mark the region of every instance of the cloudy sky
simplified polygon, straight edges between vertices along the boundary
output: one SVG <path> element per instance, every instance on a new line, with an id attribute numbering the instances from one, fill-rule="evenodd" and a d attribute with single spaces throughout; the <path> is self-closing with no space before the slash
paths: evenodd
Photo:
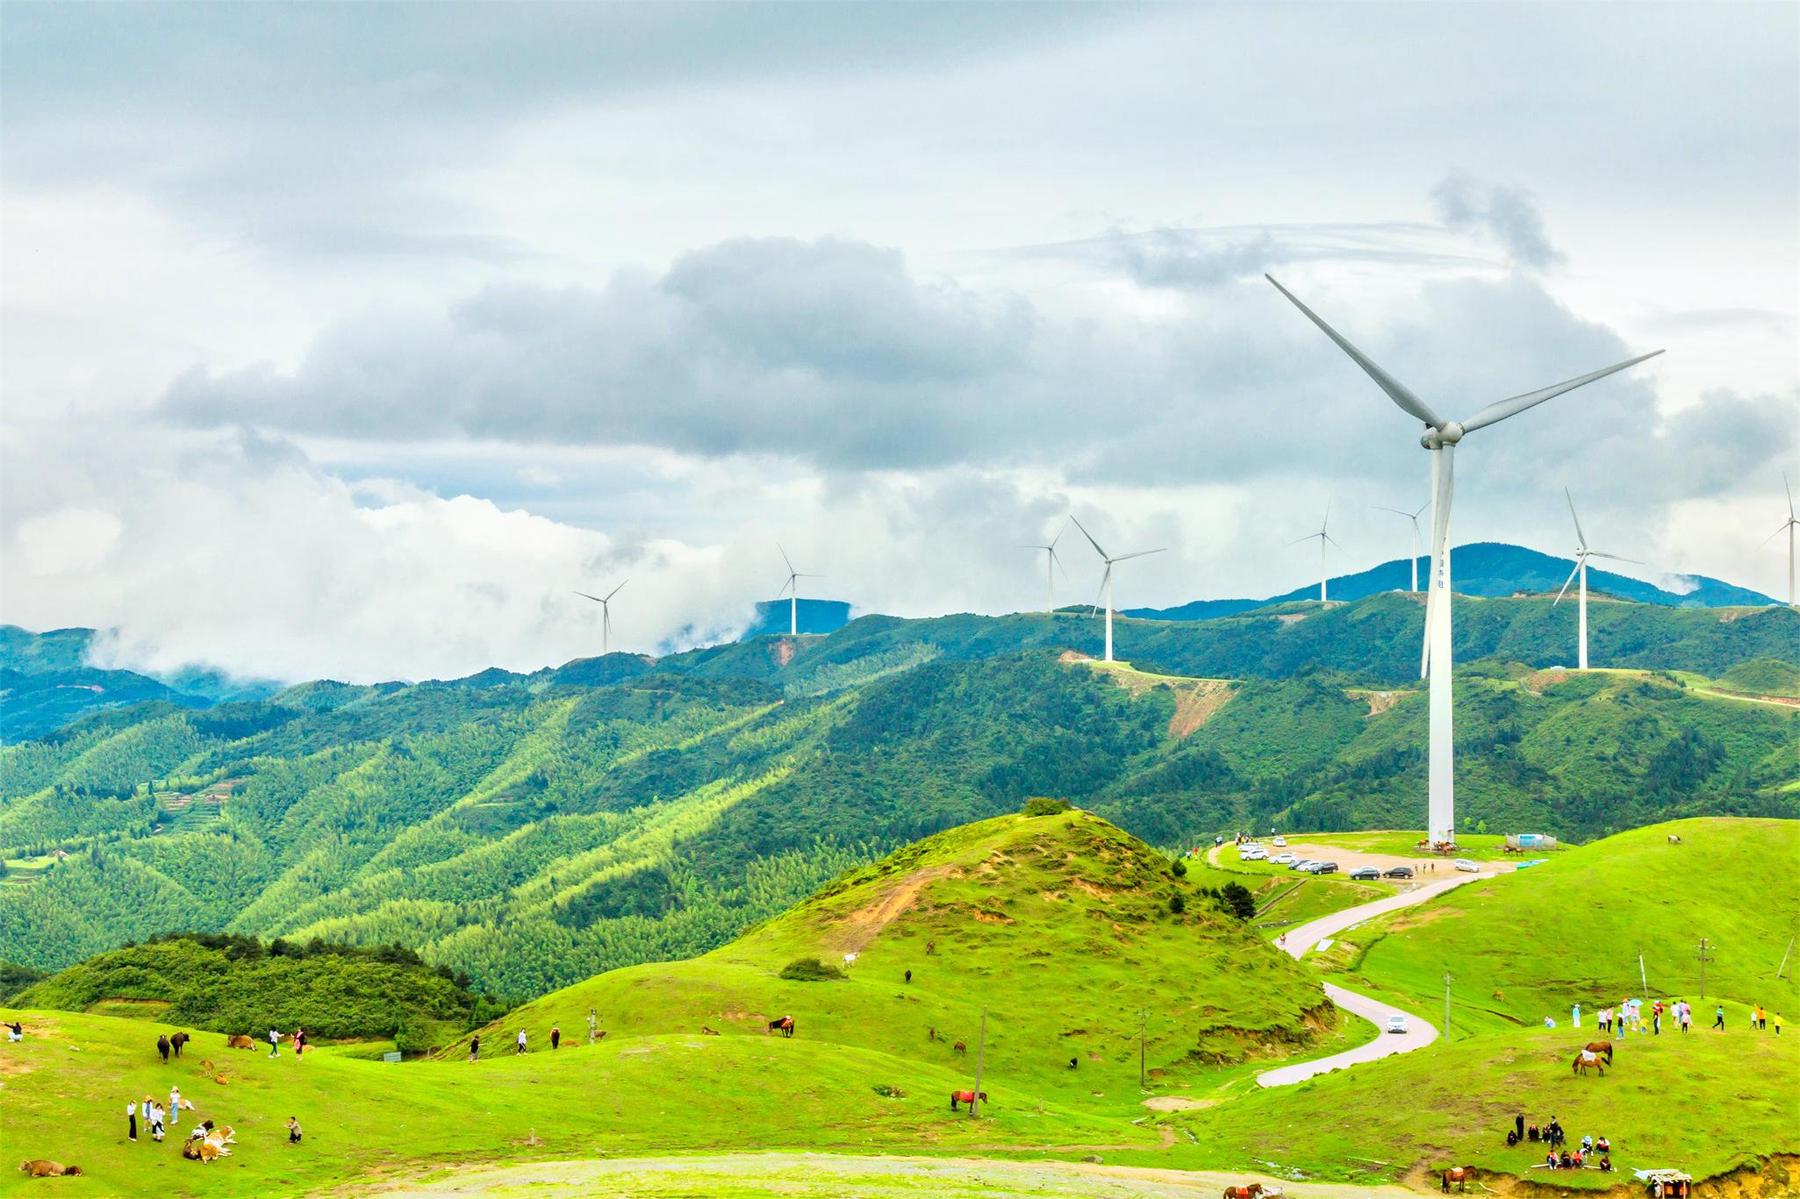
<path id="1" fill-rule="evenodd" d="M 1800 9 L 1790 4 L 1326 5 L 35 5 L 0 7 L 0 353 L 4 353 L 0 621 L 116 628 L 107 661 L 152 668 L 196 660 L 262 676 L 373 679 L 535 667 L 597 650 L 597 612 L 569 593 L 631 580 L 616 606 L 616 642 L 647 652 L 730 633 L 781 584 L 780 541 L 822 594 L 896 614 L 1013 610 L 1042 602 L 1034 543 L 1075 510 L 1109 548 L 1172 547 L 1120 570 L 1123 606 L 1285 591 L 1314 570 L 1302 536 L 1330 504 L 1344 571 L 1405 553 L 1407 528 L 1373 506 L 1415 507 L 1427 497 L 1416 427 L 1260 278 L 1271 271 L 1438 409 L 1457 413 L 1654 348 L 1664 357 L 1475 435 L 1460 453 L 1454 537 L 1570 548 L 1561 488 L 1572 487 L 1594 546 L 1648 561 L 1645 578 L 1698 572 L 1783 591 L 1781 469 L 1799 477 Z M 1059 603 L 1093 598 L 1094 556 L 1068 540 Z"/>

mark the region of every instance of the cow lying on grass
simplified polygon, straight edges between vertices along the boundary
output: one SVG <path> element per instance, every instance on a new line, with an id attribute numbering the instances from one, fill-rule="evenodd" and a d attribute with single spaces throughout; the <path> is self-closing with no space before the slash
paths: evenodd
<path id="1" fill-rule="evenodd" d="M 19 1169 L 29 1177 L 38 1178 L 82 1175 L 82 1171 L 79 1166 L 63 1164 L 45 1159 L 30 1159 L 21 1162 Z"/>

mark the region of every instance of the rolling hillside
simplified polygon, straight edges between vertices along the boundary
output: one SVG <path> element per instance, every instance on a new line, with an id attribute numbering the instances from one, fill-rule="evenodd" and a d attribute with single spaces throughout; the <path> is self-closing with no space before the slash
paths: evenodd
<path id="1" fill-rule="evenodd" d="M 1317 672 L 1300 678 L 1194 676 L 1097 665 L 1054 650 L 1003 653 L 1005 622 L 950 617 L 944 622 L 859 621 L 829 638 L 805 638 L 783 668 L 780 637 L 659 662 L 618 654 L 527 677 L 495 671 L 458 682 L 357 687 L 322 682 L 198 712 L 157 704 L 100 713 L 50 737 L 0 749 L 0 854 L 19 865 L 0 888 L 0 959 L 56 969 L 122 943 L 180 930 L 407 946 L 500 996 L 522 1000 L 616 966 L 701 953 L 793 903 L 844 868 L 953 825 L 1015 810 L 1030 795 L 1065 796 L 1160 845 L 1265 822 L 1302 829 L 1414 826 L 1423 786 L 1423 703 L 1418 689 Z M 1582 676 L 1491 661 L 1458 674 L 1459 808 L 1474 832 L 1529 828 L 1579 839 L 1671 816 L 1704 813 L 1793 814 L 1797 711 L 1776 702 L 1743 702 L 1699 677 L 1605 670 Z M 1317 620 L 1352 619 L 1381 628 L 1398 597 L 1379 597 L 1260 634 L 1289 639 Z M 1638 608 L 1758 642 L 1760 615 L 1721 625 L 1708 613 Z M 892 638 L 917 627 L 974 635 L 958 645 Z M 1039 618 L 1045 629 L 1070 634 L 1086 622 Z"/>

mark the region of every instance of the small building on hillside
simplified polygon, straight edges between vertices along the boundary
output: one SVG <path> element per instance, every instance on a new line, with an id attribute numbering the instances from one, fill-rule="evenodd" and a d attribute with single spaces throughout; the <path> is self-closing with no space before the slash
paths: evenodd
<path id="1" fill-rule="evenodd" d="M 1506 835 L 1506 847 L 1511 850 L 1538 849 L 1554 849 L 1559 844 L 1554 836 L 1536 833 L 1519 833 Z"/>

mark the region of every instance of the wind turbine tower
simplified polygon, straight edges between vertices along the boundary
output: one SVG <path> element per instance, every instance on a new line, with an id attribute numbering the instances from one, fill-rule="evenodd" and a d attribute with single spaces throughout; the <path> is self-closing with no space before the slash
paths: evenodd
<path id="1" fill-rule="evenodd" d="M 1327 603 L 1327 587 L 1328 573 L 1326 565 L 1326 547 L 1328 543 L 1342 549 L 1328 534 L 1329 505 L 1319 531 L 1294 540 L 1289 546 L 1315 539 L 1319 539 L 1321 565 L 1320 602 L 1323 605 Z"/>
<path id="2" fill-rule="evenodd" d="M 1429 677 L 1429 745 L 1427 839 L 1434 843 L 1455 841 L 1451 634 L 1451 585 L 1449 539 L 1455 446 L 1468 434 L 1495 424 L 1560 395 L 1654 357 L 1659 350 L 1552 385 L 1490 403 L 1461 422 L 1443 418 L 1402 383 L 1361 352 L 1270 276 L 1264 277 L 1359 366 L 1398 407 L 1424 425 L 1419 444 L 1431 454 L 1433 533 L 1431 544 L 1431 576 L 1427 599 L 1421 673 Z"/>
<path id="3" fill-rule="evenodd" d="M 1404 511 L 1383 506 L 1376 506 L 1378 510 L 1390 512 L 1410 520 L 1415 536 L 1415 552 L 1411 560 L 1411 592 L 1415 593 L 1419 590 L 1418 579 L 1418 559 L 1425 553 L 1425 544 L 1419 518 L 1430 505 L 1430 500 L 1414 512 L 1409 513 Z"/>
<path id="4" fill-rule="evenodd" d="M 819 575 L 796 571 L 782 547 L 778 544 L 778 550 L 781 554 L 789 572 L 783 588 L 790 592 L 790 636 L 797 636 L 797 579 L 804 577 L 823 577 Z"/>
<path id="5" fill-rule="evenodd" d="M 1115 564 L 1123 561 L 1162 552 L 1166 547 L 1141 551 L 1110 557 L 1072 514 L 1071 519 L 1103 560 L 1105 567 L 1101 584 L 1099 598 L 1105 605 L 1105 619 L 1104 662 L 1114 662 L 1113 645 L 1113 596 L 1112 583 Z"/>
<path id="6" fill-rule="evenodd" d="M 1788 501 L 1789 515 L 1786 521 L 1764 541 L 1765 545 L 1783 532 L 1787 533 L 1788 551 L 1788 603 L 1790 607 L 1796 606 L 1796 579 L 1795 562 L 1796 542 L 1795 531 L 1800 525 L 1800 516 L 1796 515 L 1792 490 L 1784 470 L 1782 475 Z"/>
<path id="7" fill-rule="evenodd" d="M 610 652 L 610 600 L 627 584 L 628 579 L 622 582 L 603 597 L 577 591 L 575 594 L 601 604 L 603 613 L 603 656 Z"/>
<path id="8" fill-rule="evenodd" d="M 1578 580 L 1578 670 L 1585 671 L 1589 670 L 1587 600 L 1587 563 L 1589 558 L 1600 558 L 1642 565 L 1641 562 L 1589 549 L 1569 492 L 1565 487 L 1565 494 L 1577 534 L 1578 546 L 1575 567 L 1559 592 L 1553 607 L 1560 603 L 1570 584 Z"/>
<path id="9" fill-rule="evenodd" d="M 1054 570 L 1061 563 L 1056 551 L 1056 546 L 1066 529 L 1066 524 L 1047 545 L 1027 545 L 1019 548 L 1044 551 L 1046 555 L 1046 605 L 1044 610 L 1048 614 L 1054 612 Z"/>

